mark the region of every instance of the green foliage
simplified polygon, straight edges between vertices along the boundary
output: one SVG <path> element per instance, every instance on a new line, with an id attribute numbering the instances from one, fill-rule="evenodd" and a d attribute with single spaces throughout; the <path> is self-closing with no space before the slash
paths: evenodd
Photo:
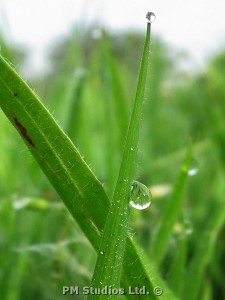
<path id="1" fill-rule="evenodd" d="M 161 219 L 158 223 L 158 227 L 156 230 L 154 238 L 152 242 L 152 246 L 151 247 L 153 255 L 156 259 L 159 264 L 165 255 L 168 245 L 168 243 L 171 238 L 174 226 L 181 213 L 182 206 L 187 183 L 188 173 L 191 167 L 192 152 L 190 148 L 187 154 L 185 161 L 182 167 L 172 194 L 170 201 L 165 209 Z"/>
<path id="2" fill-rule="evenodd" d="M 133 107 L 133 99 L 144 37 L 136 33 L 111 36 L 102 30 L 100 39 L 93 38 L 92 29 L 84 33 L 76 32 L 52 54 L 52 73 L 33 80 L 33 86 L 44 101 L 44 105 L 8 64 L 1 58 L 0 71 L 0 105 L 28 146 L 28 151 L 4 114 L 0 112 L 1 161 L 0 166 L 0 282 L 1 298 L 7 300 L 30 299 L 63 299 L 71 295 L 62 295 L 62 286 L 86 286 L 90 285 L 99 246 L 121 162 L 129 116 Z M 153 197 L 151 207 L 139 212 L 130 207 L 131 221 L 124 257 L 120 288 L 145 286 L 150 295 L 125 295 L 132 299 L 158 299 L 154 292 L 156 286 L 163 288 L 163 294 L 160 299 L 223 299 L 225 295 L 224 286 L 223 253 L 225 248 L 224 237 L 224 172 L 225 168 L 224 123 L 225 96 L 224 91 L 224 52 L 212 59 L 204 73 L 187 75 L 176 69 L 177 57 L 172 58 L 171 51 L 160 40 L 153 37 L 148 74 L 146 99 L 142 116 L 141 139 L 138 149 L 138 169 L 129 176 L 146 184 L 150 189 Z M 189 144 L 190 134 L 193 140 L 192 155 L 199 165 L 199 173 L 189 179 L 181 167 Z M 2 54 L 14 63 L 18 60 L 5 41 L 1 37 Z M 51 183 L 39 172 L 39 163 Z M 188 153 L 185 164 L 187 169 L 191 157 Z M 60 126 L 56 122 L 48 111 L 52 111 Z M 132 181 L 125 186 L 127 192 Z M 61 198 L 66 205 L 67 209 L 61 204 Z M 30 150 L 37 162 L 29 155 Z M 80 294 L 76 299 L 85 299 Z M 71 137 L 66 136 L 60 127 Z"/>

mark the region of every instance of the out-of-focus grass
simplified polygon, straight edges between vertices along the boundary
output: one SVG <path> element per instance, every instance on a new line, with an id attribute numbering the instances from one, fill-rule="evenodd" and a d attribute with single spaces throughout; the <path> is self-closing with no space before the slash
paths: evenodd
<path id="1" fill-rule="evenodd" d="M 224 122 L 225 97 L 224 93 L 225 69 L 223 53 L 210 62 L 204 74 L 191 74 L 187 76 L 176 70 L 176 61 L 170 58 L 169 51 L 161 41 L 155 38 L 152 45 L 151 66 L 149 73 L 149 93 L 145 96 L 151 99 L 144 104 L 143 123 L 139 153 L 139 168 L 136 178 L 152 188 L 153 199 L 150 208 L 142 212 L 131 211 L 132 219 L 131 232 L 152 261 L 151 251 L 152 241 L 158 225 L 163 216 L 171 196 L 169 191 L 162 188 L 166 185 L 173 188 L 188 145 L 189 137 L 193 138 L 193 155 L 198 164 L 199 172 L 189 179 L 187 191 L 183 198 L 182 213 L 177 217 L 168 246 L 167 251 L 158 270 L 176 295 L 182 299 L 223 299 L 225 295 L 223 279 L 225 275 L 221 267 L 224 263 L 223 251 L 225 247 L 224 236 L 224 179 L 225 175 Z M 3 114 L 0 112 L 0 243 L 0 289 L 4 299 L 64 299 L 62 292 L 62 285 L 83 286 L 90 284 L 96 256 L 90 245 L 74 222 L 62 207 L 57 207 L 59 199 L 36 165 L 20 139 Z M 137 78 L 140 55 L 135 45 L 142 41 L 138 35 L 110 36 L 106 33 L 101 32 L 101 39 L 94 39 L 88 31 L 85 38 L 76 39 L 73 35 L 68 43 L 62 46 L 53 65 L 52 76 L 32 81 L 36 91 L 45 91 L 46 104 L 69 135 L 103 183 L 110 196 L 113 190 L 123 147 L 123 137 L 134 92 L 134 84 Z M 13 61 L 13 54 L 4 41 L 4 56 L 9 55 L 8 59 Z M 41 204 L 33 207 L 24 203 L 24 197 Z M 186 231 L 185 222 L 191 223 L 191 231 Z M 205 290 L 205 281 L 209 288 Z"/>

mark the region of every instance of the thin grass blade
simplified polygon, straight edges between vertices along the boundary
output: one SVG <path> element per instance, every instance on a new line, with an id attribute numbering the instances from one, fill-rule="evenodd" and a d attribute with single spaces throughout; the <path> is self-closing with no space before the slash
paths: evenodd
<path id="1" fill-rule="evenodd" d="M 147 75 L 149 52 L 151 24 L 147 22 L 147 29 L 145 42 L 139 77 L 137 89 L 133 111 L 128 131 L 120 170 L 110 209 L 107 217 L 103 235 L 99 250 L 96 266 L 93 277 L 92 284 L 93 289 L 108 286 L 112 286 L 112 288 L 119 289 L 123 258 L 126 244 L 126 240 L 129 217 L 129 198 L 132 181 L 134 179 L 137 153 L 138 139 L 141 115 L 144 97 L 146 79 Z M 105 298 L 105 295 L 91 295 L 88 299 Z M 116 295 L 108 295 L 107 299 L 114 299 Z"/>
<path id="2" fill-rule="evenodd" d="M 187 235 L 184 231 L 180 237 L 180 238 L 176 255 L 174 258 L 169 275 L 169 284 L 170 288 L 174 291 L 175 295 L 180 299 L 183 280 L 185 278 L 185 274 L 187 259 Z"/>
<path id="3" fill-rule="evenodd" d="M 111 76 L 112 91 L 114 96 L 115 102 L 115 108 L 116 112 L 119 131 L 118 130 L 119 140 L 119 147 L 123 147 L 124 143 L 124 139 L 125 137 L 128 124 L 128 115 L 126 101 L 126 97 L 125 97 L 118 67 L 113 55 L 112 51 L 112 47 L 109 40 L 106 36 L 103 45 L 103 50 L 107 58 L 109 71 Z"/>
<path id="4" fill-rule="evenodd" d="M 155 300 L 159 299 L 166 300 L 175 300 L 177 299 L 174 295 L 171 290 L 164 281 L 161 277 L 158 271 L 158 267 L 154 257 L 148 256 L 143 251 L 130 236 L 127 240 L 126 250 L 124 258 L 123 275 L 123 287 L 125 287 L 126 295 L 132 299 L 151 299 Z M 129 295 L 129 287 L 136 287 L 140 289 L 144 288 L 146 294 Z M 126 279 L 126 274 L 129 274 L 129 281 L 125 281 Z M 130 259 L 135 257 L 135 252 L 139 255 L 134 259 Z"/>
<path id="5" fill-rule="evenodd" d="M 184 286 L 182 292 L 182 300 L 194 300 L 198 299 L 198 296 L 202 281 L 204 277 L 204 274 L 206 267 L 212 258 L 213 252 L 218 235 L 225 221 L 225 210 L 221 208 L 221 204 L 220 202 L 210 214 L 210 218 L 207 223 L 204 230 L 198 235 L 201 235 L 197 249 L 193 257 L 186 275 L 186 279 L 184 282 Z"/>
<path id="6" fill-rule="evenodd" d="M 188 171 L 190 167 L 191 163 L 192 155 L 192 147 L 190 146 L 187 153 L 184 163 L 181 169 L 173 192 L 170 200 L 164 212 L 155 234 L 151 247 L 151 251 L 159 264 L 162 260 L 166 252 L 171 235 L 172 235 L 173 227 L 181 213 L 182 205 L 184 199 L 184 195 L 187 184 L 188 175 Z"/>

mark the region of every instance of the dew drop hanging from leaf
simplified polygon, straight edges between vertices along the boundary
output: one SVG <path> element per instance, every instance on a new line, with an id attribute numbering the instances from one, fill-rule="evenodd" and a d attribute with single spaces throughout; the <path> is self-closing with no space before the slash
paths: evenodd
<path id="1" fill-rule="evenodd" d="M 140 210 L 146 209 L 146 208 L 150 206 L 151 202 L 151 194 L 149 189 L 143 184 L 137 181 L 133 181 L 131 188 L 130 197 L 130 205 L 134 208 Z"/>

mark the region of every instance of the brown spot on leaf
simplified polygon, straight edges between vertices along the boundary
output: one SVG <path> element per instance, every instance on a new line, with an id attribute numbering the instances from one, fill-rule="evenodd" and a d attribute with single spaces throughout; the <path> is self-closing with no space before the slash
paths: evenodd
<path id="1" fill-rule="evenodd" d="M 29 136 L 25 127 L 20 123 L 16 117 L 13 117 L 15 124 L 17 128 L 22 136 L 31 146 L 35 147 L 35 145 Z"/>
<path id="2" fill-rule="evenodd" d="M 88 222 L 94 229 L 96 231 L 97 235 L 101 237 L 101 233 L 96 225 L 83 211 L 82 209 L 81 212 L 84 217 Z"/>

